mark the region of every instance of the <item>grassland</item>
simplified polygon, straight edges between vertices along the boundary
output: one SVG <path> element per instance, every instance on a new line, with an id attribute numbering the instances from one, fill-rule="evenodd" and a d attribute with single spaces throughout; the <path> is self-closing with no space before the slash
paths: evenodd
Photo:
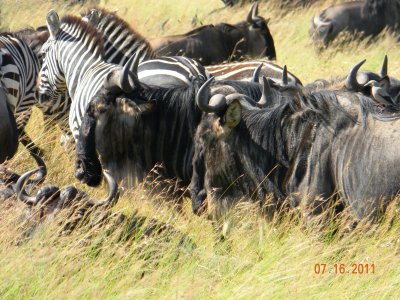
<path id="1" fill-rule="evenodd" d="M 37 227 L 32 239 L 24 240 L 24 233 L 30 222 L 23 222 L 24 206 L 18 203 L 0 203 L 0 298 L 5 299 L 55 299 L 96 298 L 131 299 L 135 298 L 188 299 L 321 298 L 345 299 L 350 298 L 393 298 L 400 293 L 400 229 L 397 206 L 392 207 L 380 224 L 372 226 L 363 226 L 348 234 L 344 226 L 333 221 L 327 226 L 305 224 L 297 215 L 270 222 L 264 219 L 251 204 L 242 204 L 229 215 L 232 225 L 225 241 L 220 241 L 220 232 L 204 217 L 193 216 L 187 200 L 179 212 L 172 204 L 155 197 L 150 197 L 140 188 L 126 192 L 114 209 L 114 213 L 123 213 L 129 216 L 136 212 L 169 224 L 176 230 L 146 237 L 143 231 L 138 231 L 128 243 L 118 238 L 126 229 L 128 220 L 111 231 L 112 220 L 104 227 L 84 226 L 66 236 L 59 234 L 63 216 Z M 316 79 L 346 74 L 351 66 L 363 59 L 367 58 L 366 69 L 378 70 L 384 54 L 389 54 L 389 75 L 399 76 L 400 52 L 394 38 L 387 34 L 370 41 L 352 42 L 345 45 L 338 43 L 332 49 L 319 53 L 315 51 L 308 36 L 309 21 L 315 13 L 332 2 L 321 3 L 314 7 L 299 11 L 283 11 L 263 2 L 260 6 L 260 14 L 271 19 L 269 26 L 274 37 L 279 64 L 287 64 L 290 70 L 306 82 Z M 194 16 L 198 24 L 241 21 L 245 16 L 248 7 L 228 9 L 209 14 L 213 10 L 223 6 L 220 0 L 177 1 L 137 0 L 103 0 L 100 5 L 112 10 L 117 9 L 120 15 L 145 36 L 153 37 L 181 32 L 191 29 Z M 58 144 L 60 133 L 57 128 L 44 133 L 42 116 L 36 109 L 27 131 L 44 150 L 49 172 L 47 181 L 61 186 L 73 183 L 99 197 L 105 194 L 104 190 L 91 190 L 77 183 L 73 176 L 73 151 L 65 152 Z M 0 0 L 0 28 L 14 30 L 27 26 L 44 25 L 46 12 L 55 7 L 60 14 L 77 13 L 84 8 L 77 6 L 65 6 L 64 1 L 24 0 Z M 333 264 L 343 263 L 350 272 L 352 263 L 375 264 L 375 274 L 335 274 Z M 34 167 L 25 150 L 21 149 L 18 155 L 9 163 L 9 167 L 20 172 Z M 328 265 L 325 274 L 315 275 L 314 265 L 324 263 Z M 181 240 L 183 236 L 189 237 L 193 243 Z"/>

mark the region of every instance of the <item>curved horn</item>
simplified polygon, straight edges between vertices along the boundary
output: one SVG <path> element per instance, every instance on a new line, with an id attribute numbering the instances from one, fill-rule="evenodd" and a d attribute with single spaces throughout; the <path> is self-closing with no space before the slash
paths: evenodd
<path id="1" fill-rule="evenodd" d="M 288 76 L 287 67 L 288 66 L 284 65 L 282 73 L 282 84 L 286 86 L 287 84 L 288 86 Z"/>
<path id="2" fill-rule="evenodd" d="M 113 202 L 118 196 L 118 186 L 115 180 L 111 174 L 106 170 L 104 170 L 103 173 L 106 180 L 109 188 L 109 192 L 107 197 L 105 199 L 101 200 L 90 200 L 87 202 L 91 205 L 96 206 L 100 206 L 108 204 Z"/>
<path id="3" fill-rule="evenodd" d="M 251 82 L 258 83 L 259 83 L 259 75 L 263 66 L 263 63 L 261 63 L 254 71 L 253 73 Z"/>
<path id="4" fill-rule="evenodd" d="M 318 26 L 316 27 L 323 26 L 328 26 L 332 23 L 327 21 L 322 21 L 320 18 L 320 16 L 315 16 L 313 19 L 314 25 Z"/>
<path id="5" fill-rule="evenodd" d="M 38 166 L 39 166 L 38 171 L 38 173 L 36 177 L 32 182 L 36 184 L 39 183 L 43 181 L 47 174 L 47 168 L 45 163 L 41 157 L 35 153 L 32 152 L 30 153 L 35 160 Z"/>
<path id="6" fill-rule="evenodd" d="M 380 73 L 381 78 L 382 78 L 388 75 L 388 60 L 387 55 L 385 55 L 382 65 Z"/>
<path id="7" fill-rule="evenodd" d="M 258 15 L 258 1 L 255 1 L 254 3 L 254 7 L 252 13 L 252 20 L 254 23 L 255 19 L 259 18 Z"/>
<path id="8" fill-rule="evenodd" d="M 354 66 L 350 71 L 345 83 L 345 87 L 350 90 L 353 91 L 358 91 L 361 87 L 357 80 L 357 73 L 361 66 L 365 63 L 366 59 L 364 59 L 364 60 Z"/>
<path id="9" fill-rule="evenodd" d="M 34 205 L 38 202 L 37 201 L 36 197 L 30 196 L 29 196 L 25 190 L 24 185 L 25 187 L 25 181 L 32 175 L 37 172 L 39 172 L 40 168 L 39 168 L 32 170 L 25 173 L 18 179 L 15 189 L 16 189 L 16 193 L 18 197 L 18 199 L 24 202 L 29 205 Z"/>
<path id="10" fill-rule="evenodd" d="M 140 85 L 140 83 L 137 76 L 138 70 L 138 65 L 140 60 L 140 56 L 138 52 L 134 54 L 136 55 L 131 56 L 130 58 L 124 66 L 121 73 L 120 81 L 119 85 L 122 90 L 127 93 L 132 92 L 134 88 L 138 88 Z"/>
<path id="11" fill-rule="evenodd" d="M 218 94 L 214 95 L 210 100 L 209 97 L 210 97 L 209 92 L 209 86 L 214 79 L 214 77 L 212 77 L 209 79 L 201 86 L 196 95 L 196 103 L 199 108 L 203 111 L 207 113 L 211 113 L 220 111 L 226 107 L 226 100 L 225 96 L 221 94 Z"/>
<path id="12" fill-rule="evenodd" d="M 251 6 L 247 15 L 246 20 L 249 23 L 253 23 L 253 16 L 255 15 L 254 13 L 254 9 L 257 5 L 258 6 L 257 2 L 254 2 Z M 255 9 L 258 10 L 258 8 Z"/>
<path id="13" fill-rule="evenodd" d="M 262 95 L 260 99 L 257 104 L 260 106 L 265 106 L 271 103 L 272 99 L 272 91 L 268 81 L 266 77 L 264 75 L 262 78 L 263 81 L 262 86 Z"/>

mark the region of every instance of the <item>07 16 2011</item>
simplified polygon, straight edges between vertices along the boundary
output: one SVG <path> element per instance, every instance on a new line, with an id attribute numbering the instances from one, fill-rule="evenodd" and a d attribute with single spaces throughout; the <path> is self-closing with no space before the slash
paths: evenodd
<path id="1" fill-rule="evenodd" d="M 375 263 L 353 263 L 349 264 L 341 263 L 332 263 L 334 264 L 326 263 L 316 263 L 313 270 L 315 274 L 319 275 L 328 274 L 336 274 L 340 275 L 349 274 L 375 274 Z"/>

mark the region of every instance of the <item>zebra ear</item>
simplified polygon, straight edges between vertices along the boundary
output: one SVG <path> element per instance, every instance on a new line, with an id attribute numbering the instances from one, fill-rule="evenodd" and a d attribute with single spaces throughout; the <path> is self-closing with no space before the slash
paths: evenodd
<path id="1" fill-rule="evenodd" d="M 133 56 L 132 56 L 124 66 L 121 73 L 120 79 L 119 86 L 123 91 L 128 93 L 133 91 L 135 88 L 139 88 L 140 87 L 140 83 L 137 76 L 138 70 L 138 66 L 140 58 L 139 53 L 137 53 Z"/>
<path id="2" fill-rule="evenodd" d="M 88 22 L 95 27 L 98 25 L 100 18 L 99 11 L 95 9 L 91 9 L 89 13 L 84 19 L 87 19 Z"/>
<path id="3" fill-rule="evenodd" d="M 54 40 L 60 29 L 60 22 L 59 17 L 55 10 L 50 10 L 48 14 L 47 15 L 46 19 L 48 30 L 49 28 L 50 35 Z"/>

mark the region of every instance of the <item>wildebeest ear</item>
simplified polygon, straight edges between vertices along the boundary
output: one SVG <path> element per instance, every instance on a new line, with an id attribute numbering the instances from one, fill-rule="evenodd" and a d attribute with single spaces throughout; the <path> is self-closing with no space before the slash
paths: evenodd
<path id="1" fill-rule="evenodd" d="M 239 123 L 241 119 L 241 105 L 239 101 L 238 100 L 234 100 L 228 107 L 224 115 L 224 122 L 226 126 L 231 129 L 237 126 Z"/>
<path id="2" fill-rule="evenodd" d="M 59 17 L 55 10 L 50 10 L 46 18 L 47 26 L 49 30 L 50 34 L 50 36 L 54 39 L 58 33 L 60 29 L 60 22 Z"/>
<path id="3" fill-rule="evenodd" d="M 388 76 L 385 76 L 379 80 L 379 84 L 384 90 L 388 91 L 390 87 L 390 80 Z"/>

